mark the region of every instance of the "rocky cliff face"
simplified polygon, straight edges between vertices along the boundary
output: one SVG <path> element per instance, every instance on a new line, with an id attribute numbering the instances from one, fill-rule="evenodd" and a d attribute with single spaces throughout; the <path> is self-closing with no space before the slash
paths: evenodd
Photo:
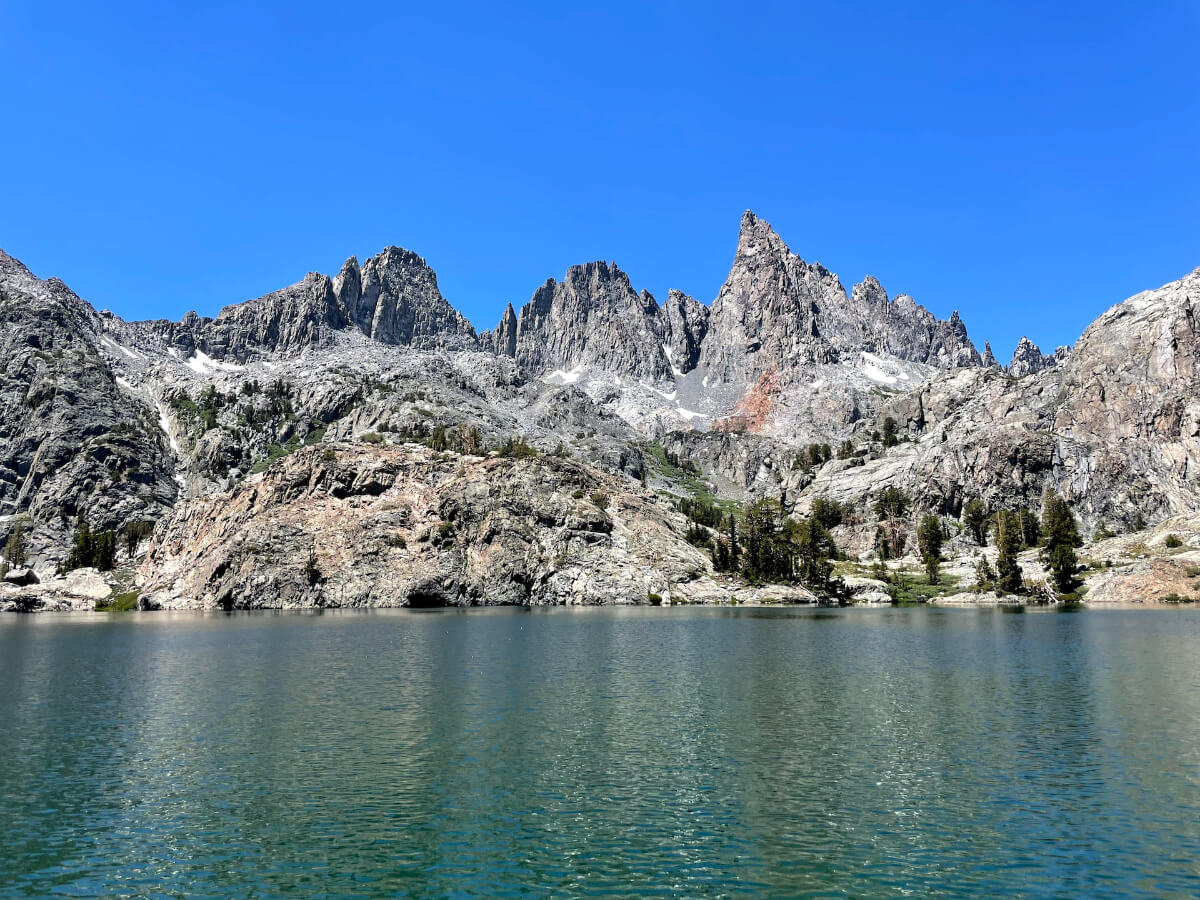
<path id="1" fill-rule="evenodd" d="M 613 264 L 595 262 L 570 268 L 561 283 L 550 278 L 517 314 L 514 332 L 510 308 L 494 333 L 486 341 L 498 352 L 510 352 L 525 371 L 538 375 L 554 370 L 566 371 L 588 366 L 653 383 L 661 383 L 670 378 L 670 367 L 663 349 L 659 307 L 651 294 L 635 292 L 627 275 Z"/>
<path id="2" fill-rule="evenodd" d="M 23 265 L 0 251 L 0 535 L 5 535 L 19 522 L 29 522 L 36 542 L 62 543 L 75 516 L 85 513 L 96 528 L 116 528 L 134 519 L 157 519 L 175 500 L 174 466 L 165 437 L 150 411 L 131 398 L 131 390 L 104 361 L 99 348 L 107 339 L 99 315 L 60 281 L 36 279 Z"/>
<path id="3" fill-rule="evenodd" d="M 685 374 L 696 368 L 708 329 L 710 318 L 710 308 L 680 291 L 670 290 L 661 315 L 661 328 L 664 346 L 668 354 L 668 359 L 676 373 Z"/>
<path id="4" fill-rule="evenodd" d="M 1108 494 L 1110 509 L 1137 507 L 1151 521 L 1198 508 L 1194 482 L 1200 467 L 1200 340 L 1196 322 L 1200 307 L 1200 268 L 1179 281 L 1133 297 L 1107 311 L 1087 329 L 1061 365 L 1061 399 L 1053 425 L 1055 431 L 1085 447 L 1078 458 L 1073 479 L 1074 492 L 1081 495 Z"/>
<path id="5" fill-rule="evenodd" d="M 1008 372 L 1015 377 L 1021 377 L 1039 372 L 1056 365 L 1057 361 L 1055 356 L 1043 354 L 1038 346 L 1026 337 L 1022 337 L 1014 351 L 1012 359 L 1008 367 Z"/>
<path id="6" fill-rule="evenodd" d="M 183 504 L 157 534 L 144 565 L 144 603 L 152 607 L 195 608 L 594 604 L 665 602 L 713 602 L 755 592 L 713 579 L 708 556 L 682 540 L 683 517 L 632 483 L 556 457 L 514 459 L 465 456 L 451 459 L 422 447 L 337 445 L 302 451 L 231 492 Z M 788 599 L 812 599 L 795 589 Z"/>

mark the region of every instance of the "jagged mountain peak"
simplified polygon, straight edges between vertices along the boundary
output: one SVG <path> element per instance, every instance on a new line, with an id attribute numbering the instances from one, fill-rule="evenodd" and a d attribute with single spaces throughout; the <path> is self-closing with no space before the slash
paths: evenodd
<path id="1" fill-rule="evenodd" d="M 1016 377 L 1020 377 L 1042 371 L 1055 365 L 1057 361 L 1054 355 L 1043 354 L 1039 347 L 1026 336 L 1022 336 L 1018 342 L 1008 368 L 1009 373 Z"/>
<path id="2" fill-rule="evenodd" d="M 335 277 L 310 271 L 297 283 L 255 299 L 223 308 L 215 319 L 190 315 L 179 322 L 154 323 L 170 345 L 188 354 L 198 349 L 215 358 L 230 358 L 243 362 L 259 353 L 294 352 L 331 341 L 337 332 L 352 328 L 382 343 L 418 347 L 475 348 L 476 335 L 470 323 L 442 297 L 435 274 L 422 257 L 412 251 L 390 245 L 360 265 L 354 255 L 347 259 Z"/>

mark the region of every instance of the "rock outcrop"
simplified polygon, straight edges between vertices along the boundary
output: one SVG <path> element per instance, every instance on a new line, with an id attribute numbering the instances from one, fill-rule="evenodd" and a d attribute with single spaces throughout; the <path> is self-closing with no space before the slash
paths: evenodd
<path id="1" fill-rule="evenodd" d="M 662 309 L 662 337 L 665 348 L 668 352 L 668 360 L 675 371 L 683 375 L 696 368 L 708 329 L 710 318 L 710 308 L 680 291 L 670 289 L 667 300 Z"/>
<path id="2" fill-rule="evenodd" d="M 531 604 L 632 604 L 728 600 L 746 588 L 713 579 L 709 558 L 678 536 L 686 527 L 683 517 L 632 485 L 571 461 L 555 458 L 444 457 L 424 447 L 343 445 L 301 451 L 233 491 L 183 503 L 159 530 L 141 571 L 143 603 L 156 608 L 261 608 Z M 795 602 L 815 599 L 802 590 L 777 588 L 774 597 Z"/>
<path id="3" fill-rule="evenodd" d="M 1027 338 L 1023 336 L 1018 343 L 1008 367 L 1008 373 L 1014 377 L 1021 377 L 1039 372 L 1056 365 L 1058 359 L 1053 355 L 1043 354 L 1038 346 Z"/>
<path id="4" fill-rule="evenodd" d="M 522 369 L 537 376 L 552 370 L 568 371 L 587 365 L 654 384 L 670 379 L 670 365 L 664 353 L 658 303 L 648 292 L 635 292 L 626 273 L 614 265 L 600 261 L 570 268 L 561 283 L 550 278 L 518 313 L 514 340 L 508 313 L 497 328 L 493 345 L 499 350 L 511 349 Z"/>

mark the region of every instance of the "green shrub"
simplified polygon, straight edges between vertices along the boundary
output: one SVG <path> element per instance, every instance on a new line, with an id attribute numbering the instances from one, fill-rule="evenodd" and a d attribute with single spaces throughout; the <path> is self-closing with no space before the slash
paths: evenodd
<path id="1" fill-rule="evenodd" d="M 535 448 L 524 441 L 520 439 L 514 439 L 510 438 L 499 448 L 499 454 L 504 457 L 518 459 L 537 456 L 538 452 Z"/>
<path id="2" fill-rule="evenodd" d="M 590 496 L 591 502 L 600 509 L 606 509 L 609 505 L 610 500 L 608 495 L 601 491 L 595 491 Z"/>
<path id="3" fill-rule="evenodd" d="M 395 533 L 386 539 L 386 544 L 390 547 L 401 549 L 405 549 L 407 546 L 407 542 L 403 535 L 399 533 Z"/>
<path id="4" fill-rule="evenodd" d="M 661 606 L 663 602 L 663 597 L 656 593 L 648 592 L 647 599 L 650 604 L 654 606 Z"/>
<path id="5" fill-rule="evenodd" d="M 1176 534 L 1172 533 L 1166 536 L 1164 543 L 1167 548 L 1174 549 L 1181 547 L 1184 543 Z"/>

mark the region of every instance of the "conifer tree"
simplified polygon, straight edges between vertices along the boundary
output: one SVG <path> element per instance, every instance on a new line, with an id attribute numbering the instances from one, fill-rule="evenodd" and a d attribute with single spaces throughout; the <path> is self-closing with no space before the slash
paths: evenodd
<path id="1" fill-rule="evenodd" d="M 1056 587 L 1061 592 L 1069 592 L 1076 586 L 1075 573 L 1078 566 L 1075 548 L 1081 545 L 1077 523 L 1066 502 L 1052 488 L 1045 495 L 1041 528 L 1045 540 L 1041 559 L 1050 572 Z"/>
<path id="2" fill-rule="evenodd" d="M 883 562 L 889 559 L 889 544 L 887 532 L 883 525 L 879 525 L 876 529 L 874 541 L 874 546 L 879 562 Z"/>
<path id="3" fill-rule="evenodd" d="M 989 516 L 986 504 L 979 498 L 973 498 L 963 507 L 963 523 L 979 546 L 986 546 L 989 523 Z"/>
<path id="4" fill-rule="evenodd" d="M 728 518 L 729 550 L 729 571 L 736 573 L 740 571 L 741 565 L 741 556 L 738 537 L 736 518 L 733 512 L 730 512 Z"/>
<path id="5" fill-rule="evenodd" d="M 1037 546 L 1041 537 L 1041 531 L 1038 519 L 1035 513 L 1025 507 L 1017 512 L 1017 525 L 1022 548 L 1031 548 Z"/>
<path id="6" fill-rule="evenodd" d="M 889 448 L 894 446 L 899 442 L 896 433 L 896 422 L 893 417 L 889 416 L 883 421 L 882 440 L 883 448 Z"/>
<path id="7" fill-rule="evenodd" d="M 939 581 L 939 571 L 942 545 L 944 538 L 940 520 L 931 513 L 927 513 L 922 517 L 918 530 L 918 547 L 929 583 L 936 585 Z"/>
<path id="8" fill-rule="evenodd" d="M 67 571 L 91 565 L 94 557 L 94 544 L 90 529 L 86 519 L 80 516 L 73 535 L 71 548 L 64 566 Z"/>
<path id="9" fill-rule="evenodd" d="M 995 585 L 997 590 L 1003 593 L 1018 593 L 1022 588 L 1022 572 L 1017 557 L 1021 547 L 1018 518 L 1016 514 L 1002 509 L 996 514 L 995 541 L 998 551 Z"/>
<path id="10" fill-rule="evenodd" d="M 6 542 L 2 560 L 0 560 L 0 578 L 10 569 L 23 566 L 27 558 L 26 554 L 24 524 L 18 523 L 10 534 Z"/>
<path id="11" fill-rule="evenodd" d="M 789 519 L 786 524 L 790 542 L 794 548 L 795 558 L 794 564 L 795 574 L 804 584 L 819 591 L 829 589 L 833 567 L 831 559 L 836 556 L 836 547 L 830 534 L 815 516 L 795 522 Z"/>

